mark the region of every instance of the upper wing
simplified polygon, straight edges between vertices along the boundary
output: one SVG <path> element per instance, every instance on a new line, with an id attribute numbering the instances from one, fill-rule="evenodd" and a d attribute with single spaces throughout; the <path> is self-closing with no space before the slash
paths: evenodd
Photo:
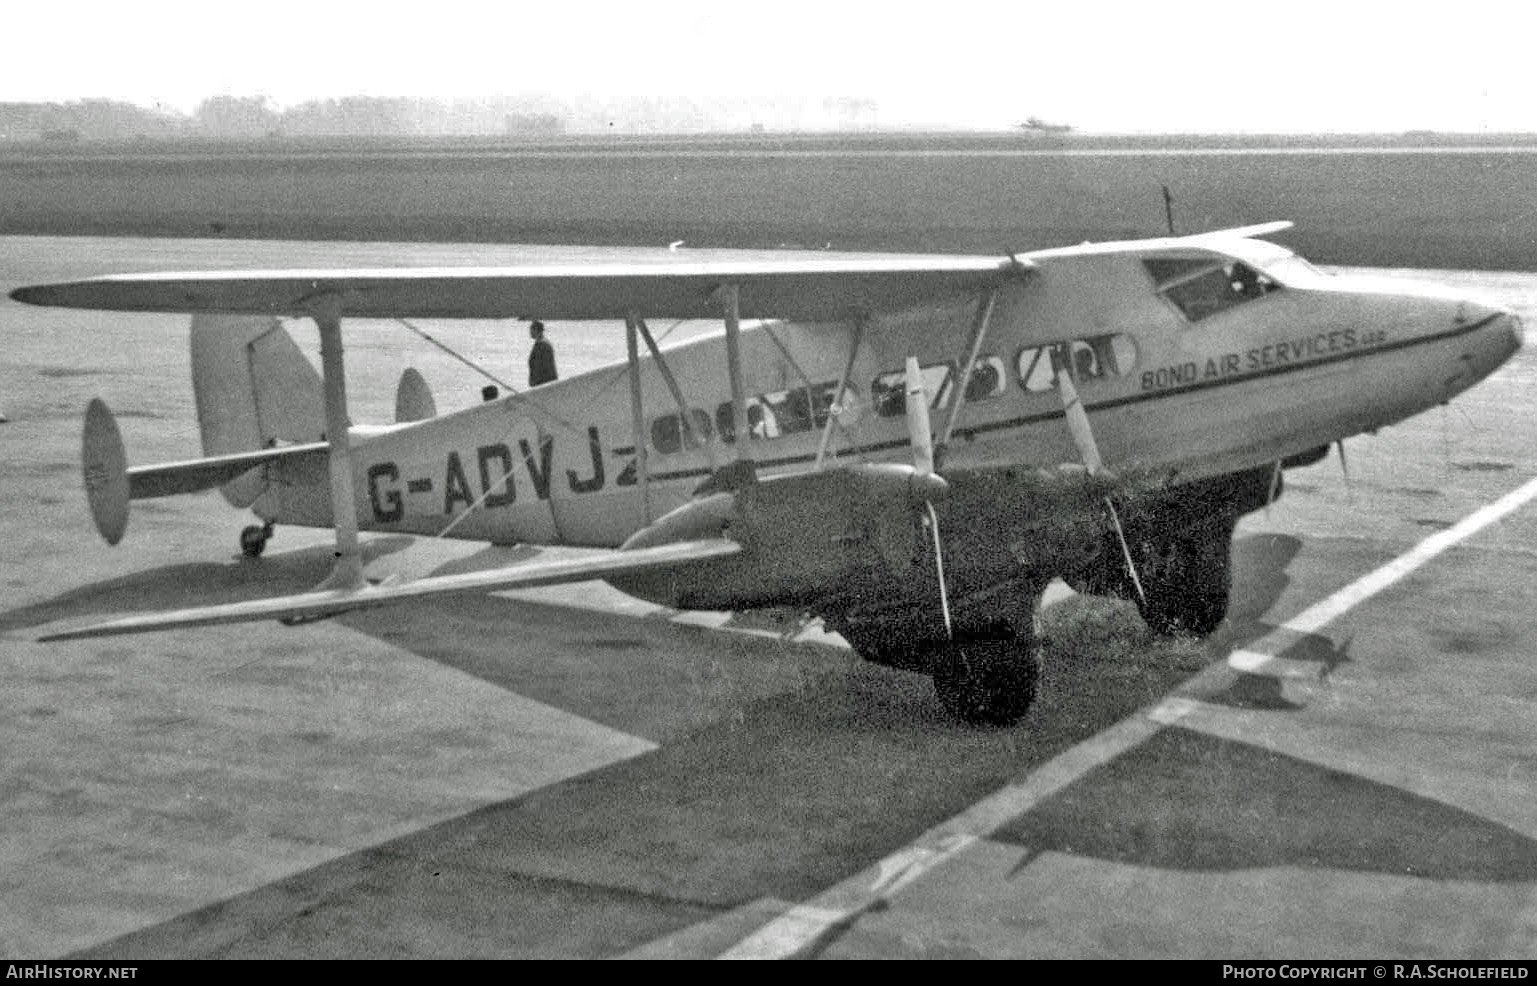
<path id="1" fill-rule="evenodd" d="M 700 262 L 689 258 L 622 263 L 540 264 L 500 268 L 450 268 L 158 273 L 114 276 L 15 289 L 12 299 L 36 305 L 127 311 L 251 314 L 306 317 L 318 296 L 337 296 L 347 317 L 600 319 L 622 317 L 632 312 L 643 317 L 708 318 L 722 314 L 717 291 L 727 283 L 738 286 L 741 317 L 839 320 L 991 287 L 1030 268 L 1030 261 L 1008 257 L 807 254 Z"/>
<path id="2" fill-rule="evenodd" d="M 517 589 L 661 571 L 737 554 L 742 546 L 724 538 L 673 543 L 647 548 L 607 552 L 602 555 L 522 564 L 496 569 L 425 578 L 410 582 L 345 590 L 322 589 L 302 594 L 159 613 L 142 614 L 92 626 L 45 635 L 38 640 L 52 641 L 271 619 L 305 621 L 416 598 L 455 593 Z"/>

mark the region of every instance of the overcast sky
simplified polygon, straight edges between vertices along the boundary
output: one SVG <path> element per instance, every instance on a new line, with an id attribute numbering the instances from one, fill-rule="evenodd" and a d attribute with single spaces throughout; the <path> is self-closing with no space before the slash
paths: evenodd
<path id="1" fill-rule="evenodd" d="M 1093 131 L 1262 131 L 1537 130 L 1537 91 L 1531 62 L 1537 5 L 1467 0 L 1430 4 L 1300 0 L 1257 2 L 995 2 L 887 0 L 881 3 L 789 0 L 612 3 L 607 0 L 395 3 L 181 0 L 30 0 L 7 9 L 0 101 L 56 101 L 101 96 L 189 111 L 210 94 L 262 95 L 280 108 L 310 99 L 351 95 L 469 97 L 545 94 L 562 100 L 640 95 L 802 100 L 849 97 L 875 99 L 881 126 L 1009 127 L 1032 115 Z"/>

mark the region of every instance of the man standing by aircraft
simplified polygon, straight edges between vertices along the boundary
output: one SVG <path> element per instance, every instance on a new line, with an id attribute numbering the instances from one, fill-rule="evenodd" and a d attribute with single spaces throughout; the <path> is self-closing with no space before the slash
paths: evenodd
<path id="1" fill-rule="evenodd" d="M 529 386 L 534 387 L 556 380 L 557 374 L 552 343 L 544 338 L 544 327 L 541 321 L 535 320 L 530 323 L 530 333 L 533 343 L 529 358 Z"/>

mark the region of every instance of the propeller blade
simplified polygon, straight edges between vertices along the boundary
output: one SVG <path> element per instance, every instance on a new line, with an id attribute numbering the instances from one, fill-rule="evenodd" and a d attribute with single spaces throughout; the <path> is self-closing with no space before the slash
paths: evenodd
<path id="1" fill-rule="evenodd" d="M 947 639 L 953 638 L 953 629 L 948 598 L 948 591 L 944 571 L 941 541 L 937 516 L 932 501 L 925 504 L 927 510 L 929 525 L 933 539 L 941 609 Z"/>
<path id="2" fill-rule="evenodd" d="M 905 405 L 911 443 L 914 451 L 914 465 L 919 472 L 925 474 L 933 473 L 935 468 L 933 439 L 930 424 L 928 400 L 925 391 L 917 358 L 909 356 L 906 361 L 905 374 Z"/>
<path id="3" fill-rule="evenodd" d="M 1134 560 L 1125 537 L 1123 528 L 1116 509 L 1111 499 L 1107 496 L 1104 501 L 1110 515 L 1126 569 L 1135 589 L 1139 601 L 1145 605 L 1147 600 L 1143 586 Z"/>
<path id="4" fill-rule="evenodd" d="M 921 476 L 934 476 L 935 455 L 929 415 L 929 405 L 922 378 L 920 365 L 916 357 L 908 356 L 905 366 L 905 406 L 910 439 L 914 454 L 914 467 Z M 942 546 L 937 515 L 931 498 L 925 498 L 926 521 L 932 537 L 941 610 L 947 639 L 954 637 L 942 553 Z"/>
<path id="5" fill-rule="evenodd" d="M 1080 455 L 1090 474 L 1097 475 L 1104 471 L 1104 465 L 1082 403 L 1068 373 L 1064 367 L 1057 370 L 1057 382 L 1064 408 L 1067 425 Z"/>
<path id="6" fill-rule="evenodd" d="M 1058 367 L 1056 377 L 1069 431 L 1090 476 L 1106 475 L 1106 471 L 1082 402 L 1066 368 Z M 1134 559 L 1127 543 L 1117 510 L 1111 498 L 1107 495 L 1103 501 L 1109 513 L 1127 571 L 1139 599 L 1145 604 L 1146 596 Z"/>

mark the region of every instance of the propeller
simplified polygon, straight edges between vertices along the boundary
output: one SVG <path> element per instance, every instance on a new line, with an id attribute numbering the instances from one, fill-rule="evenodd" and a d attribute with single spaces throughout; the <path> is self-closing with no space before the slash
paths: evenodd
<path id="1" fill-rule="evenodd" d="M 1059 367 L 1055 374 L 1068 428 L 1089 475 L 1093 477 L 1107 477 L 1112 475 L 1105 467 L 1083 405 L 1069 374 L 1065 368 Z M 1118 513 L 1110 497 L 1106 495 L 1104 503 L 1110 515 L 1126 568 L 1140 601 L 1146 603 L 1145 591 L 1125 537 Z"/>
<path id="2" fill-rule="evenodd" d="M 1092 477 L 1107 474 L 1083 405 L 1069 374 L 1065 369 L 1058 368 L 1056 376 L 1068 428 L 1086 468 Z"/>
<path id="3" fill-rule="evenodd" d="M 928 404 L 917 357 L 908 356 L 905 366 L 905 406 L 910 438 L 914 453 L 914 466 L 922 474 L 932 474 L 935 468 L 935 459 Z"/>
<path id="4" fill-rule="evenodd" d="M 905 366 L 905 407 L 910 439 L 914 456 L 914 467 L 921 478 L 935 477 L 935 452 L 930 424 L 928 400 L 924 387 L 919 363 L 916 357 L 908 356 Z M 953 637 L 953 628 L 948 599 L 948 591 L 944 571 L 939 525 L 932 498 L 924 497 L 924 504 L 933 541 L 941 608 L 947 638 Z"/>

